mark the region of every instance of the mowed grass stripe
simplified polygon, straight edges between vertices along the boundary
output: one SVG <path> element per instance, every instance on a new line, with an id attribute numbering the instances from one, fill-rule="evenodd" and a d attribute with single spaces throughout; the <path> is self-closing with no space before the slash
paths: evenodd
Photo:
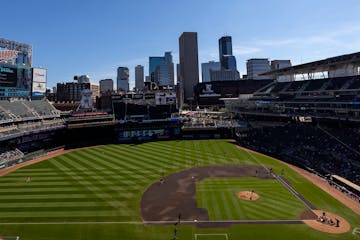
<path id="1" fill-rule="evenodd" d="M 0 185 L 0 189 L 6 189 L 10 188 L 23 187 L 30 184 L 31 188 L 42 188 L 45 186 L 50 186 L 61 187 L 72 186 L 74 185 L 70 182 L 59 181 L 57 182 L 41 182 L 33 181 L 29 184 L 25 182 L 1 183 Z"/>
<path id="2" fill-rule="evenodd" d="M 136 152 L 139 157 L 142 157 L 140 162 L 137 163 L 143 162 L 148 166 L 152 168 L 159 169 L 166 169 L 170 170 L 175 168 L 171 165 L 171 161 L 169 161 L 169 152 L 172 151 L 170 148 L 162 149 L 160 147 L 156 147 L 156 151 L 154 151 L 154 146 L 146 145 L 142 146 L 136 147 Z M 127 151 L 126 152 L 131 156 L 131 152 Z"/>
<path id="3" fill-rule="evenodd" d="M 101 194 L 110 193 L 116 193 L 118 194 L 131 196 L 133 192 L 129 189 L 124 189 L 123 187 L 119 186 L 114 187 L 112 183 L 103 177 L 87 173 L 86 174 L 85 172 L 86 176 L 82 178 L 87 179 L 88 183 L 91 183 L 96 182 L 98 186 L 92 185 L 91 187 L 93 188 L 92 192 L 95 193 L 103 193 Z M 66 164 L 68 164 L 74 167 L 75 166 L 79 166 L 77 167 L 83 168 L 83 165 L 79 164 L 78 161 L 73 160 L 75 161 L 67 161 Z"/>
<path id="4" fill-rule="evenodd" d="M 31 178 L 31 175 L 28 175 L 23 177 L 14 176 L 16 177 L 10 176 L 5 179 L 3 179 L 0 183 L 0 184 L 5 183 L 12 183 L 16 182 L 18 183 L 22 183 L 26 181 L 26 177 L 30 176 Z M 34 180 L 41 181 L 45 180 L 46 181 L 62 181 L 66 179 L 63 176 L 59 175 L 58 176 L 50 177 L 44 177 L 40 176 L 32 179 L 34 182 Z"/>
<path id="5" fill-rule="evenodd" d="M 36 214 L 35 215 L 33 211 L 23 212 L 16 212 L 16 214 L 13 213 L 15 212 L 1 212 L 1 217 L 6 218 L 19 218 L 23 217 L 30 218 L 34 217 L 38 218 L 40 217 L 44 218 L 48 218 L 50 215 L 52 218 L 57 217 L 92 217 L 97 216 L 106 217 L 110 217 L 127 216 L 131 214 L 131 212 L 125 209 L 121 212 L 111 211 L 99 211 L 95 209 L 92 211 L 66 211 L 58 212 L 54 211 L 40 212 L 36 212 Z"/>
<path id="6" fill-rule="evenodd" d="M 0 193 L 3 194 L 10 194 L 14 193 L 18 194 L 20 192 L 25 193 L 29 193 L 48 192 L 75 192 L 79 190 L 79 188 L 77 187 L 70 187 L 72 186 L 67 187 L 63 187 L 53 186 L 45 188 L 34 188 L 29 186 L 25 188 L 14 188 L 0 189 Z"/>
<path id="7" fill-rule="evenodd" d="M 222 213 L 220 210 L 219 202 L 217 201 L 216 196 L 217 194 L 210 190 L 208 193 L 210 196 L 209 200 L 211 205 L 213 209 L 213 211 L 211 211 L 211 215 L 209 212 L 209 216 L 211 216 L 211 219 L 221 219 L 223 218 Z"/>
<path id="8" fill-rule="evenodd" d="M 221 189 L 215 189 L 217 188 L 211 189 L 211 195 L 213 192 L 220 191 L 219 194 L 216 194 L 214 199 L 216 200 L 216 204 L 219 206 L 220 212 L 219 210 L 220 216 L 220 218 L 216 218 L 220 220 L 229 219 L 234 219 L 236 218 L 234 213 L 233 213 L 232 209 L 228 203 L 230 202 L 229 199 L 232 196 L 230 195 L 225 193 L 226 189 L 222 185 Z"/>
<path id="9" fill-rule="evenodd" d="M 146 145 L 142 146 L 139 146 L 137 150 L 142 153 L 145 154 L 150 155 L 147 153 L 152 152 L 150 156 L 149 157 L 153 159 L 157 159 L 160 164 L 163 165 L 168 166 L 170 168 L 174 168 L 174 167 L 169 160 L 170 158 L 170 152 L 178 152 L 178 150 L 169 148 L 170 147 L 165 147 L 161 145 L 151 146 L 153 145 Z M 183 159 L 182 157 L 181 157 L 176 160 L 180 160 L 181 163 Z M 154 147 L 157 150 L 155 151 L 154 152 Z"/>
<path id="10" fill-rule="evenodd" d="M 20 173 L 18 174 L 33 173 L 39 173 L 48 172 L 52 172 L 55 170 L 52 168 L 35 168 L 37 164 L 32 167 L 34 168 L 30 168 L 30 166 L 25 168 L 21 168 L 17 170 L 16 171 L 11 173 L 11 174 L 15 174 Z M 54 159 L 53 157 L 52 159 Z"/>
<path id="11" fill-rule="evenodd" d="M 110 169 L 105 171 L 101 171 L 101 175 L 102 174 L 106 172 L 110 172 L 111 177 L 116 176 L 119 180 L 122 179 L 129 179 L 129 175 L 133 175 L 133 179 L 136 179 L 136 181 L 148 181 L 148 178 L 142 176 L 142 174 L 147 175 L 150 173 L 148 170 L 141 170 L 141 174 L 135 174 L 134 176 L 134 171 L 127 167 L 128 165 L 126 167 L 122 165 L 122 161 L 117 159 L 115 160 L 114 161 L 115 157 L 111 157 L 112 153 L 108 153 L 101 158 L 97 159 L 92 159 L 98 164 L 100 164 Z M 99 175 L 100 173 L 94 169 L 91 173 L 95 175 Z M 99 153 L 91 152 L 91 154 L 97 154 Z"/>
<path id="12" fill-rule="evenodd" d="M 225 214 L 225 218 L 221 218 L 224 219 L 235 219 L 235 217 L 232 210 L 231 206 L 229 205 L 230 201 L 229 200 L 231 196 L 230 194 L 220 194 L 221 200 L 220 198 L 221 202 L 219 202 L 223 205 L 223 209 L 226 211 L 222 212 Z"/>
<path id="13" fill-rule="evenodd" d="M 219 155 L 216 154 L 208 149 L 207 150 L 203 152 L 200 150 L 196 149 L 197 145 L 196 144 L 204 143 L 205 142 L 209 140 L 190 140 L 185 142 L 183 141 L 179 141 L 178 144 L 179 147 L 171 150 L 174 151 L 179 151 L 183 154 L 179 155 L 182 157 L 177 161 L 183 161 L 185 166 L 190 167 L 194 166 L 195 162 L 196 159 L 197 163 L 201 163 L 206 165 L 211 164 L 215 164 L 214 159 L 219 158 Z M 156 149 L 161 149 L 163 143 L 159 142 L 154 144 L 156 147 Z M 170 151 L 166 148 L 162 150 L 168 151 Z M 152 151 L 153 148 L 148 149 Z"/>
<path id="14" fill-rule="evenodd" d="M 186 154 L 186 150 L 182 152 L 177 149 L 178 148 L 171 149 L 167 148 L 159 143 L 158 143 L 154 146 L 142 146 L 142 147 L 146 152 L 153 151 L 154 147 L 157 151 L 153 153 L 156 155 L 160 152 L 159 161 L 160 161 L 168 167 L 168 170 L 171 170 L 180 169 L 176 167 L 176 165 L 170 164 L 175 161 L 178 163 L 177 165 L 186 166 L 192 165 L 194 161 L 194 159 L 190 159 L 190 162 L 188 154 Z M 176 159 L 172 160 L 170 159 L 169 151 L 173 152 L 177 152 Z M 163 156 L 169 156 L 169 157 L 164 158 Z"/>
<path id="15" fill-rule="evenodd" d="M 123 182 L 126 181 L 131 185 L 136 185 L 140 184 L 141 185 L 149 183 L 151 178 L 155 179 L 155 176 L 159 176 L 159 174 L 153 172 L 148 169 L 145 170 L 141 168 L 140 163 L 136 162 L 135 160 L 130 163 L 128 161 L 120 159 L 109 158 L 108 157 L 106 162 L 102 162 L 107 165 L 111 164 L 112 165 L 116 165 L 116 164 L 124 168 L 122 169 L 124 170 L 118 171 L 121 176 Z M 106 155 L 116 155 L 116 153 L 110 152 Z M 135 162 L 140 165 L 137 166 L 134 164 Z"/>
<path id="16" fill-rule="evenodd" d="M 164 166 L 157 163 L 153 160 L 157 160 L 150 156 L 149 153 L 144 152 L 140 154 L 140 151 L 136 151 L 136 154 L 130 150 L 116 148 L 112 148 L 111 147 L 110 152 L 106 153 L 114 157 L 112 158 L 108 158 L 109 162 L 115 163 L 119 163 L 120 164 L 127 169 L 132 170 L 138 171 L 144 170 L 144 169 L 152 172 L 157 171 L 161 170 L 159 169 L 164 169 Z M 152 161 L 147 161 L 148 158 L 152 159 Z M 105 147 L 103 147 L 107 149 L 109 148 Z M 118 156 L 120 155 L 121 157 Z M 121 161 L 118 160 L 123 160 Z"/>
<path id="17" fill-rule="evenodd" d="M 105 193 L 101 193 L 101 188 L 97 186 L 93 186 L 89 184 L 82 187 L 90 191 L 100 199 L 108 203 L 108 204 L 116 209 L 122 208 L 122 204 L 119 202 L 111 202 L 107 200 L 112 198 L 112 195 L 110 194 Z M 56 161 L 51 161 L 52 164 L 65 173 L 69 168 L 65 166 L 58 161 L 54 160 Z M 78 182 L 81 185 L 82 182 L 90 183 L 87 179 L 86 181 L 83 177 L 69 176 Z M 66 157 L 63 158 L 66 159 L 69 161 L 70 160 Z M 131 197 L 130 195 L 129 198 Z"/>
<path id="18" fill-rule="evenodd" d="M 81 207 L 93 207 L 110 206 L 106 203 L 102 202 L 94 202 L 96 201 L 87 202 L 83 200 L 80 205 L 79 202 L 66 202 L 62 201 L 46 202 L 48 201 L 40 202 L 30 202 L 18 203 L 10 202 L 6 204 L 1 205 L 2 210 L 3 209 L 8 208 L 25 208 L 30 207 L 34 208 L 53 207 L 60 207 L 58 206 L 65 207 L 79 207 L 81 204 Z"/>
<path id="19" fill-rule="evenodd" d="M 145 170 L 137 166 L 134 166 L 134 162 L 128 163 L 127 164 L 127 160 L 118 158 L 117 155 L 112 152 L 107 152 L 106 157 L 102 159 L 98 158 L 92 158 L 96 163 L 108 168 L 115 174 L 118 174 L 118 178 L 122 179 L 121 178 L 129 180 L 129 176 L 132 175 L 132 179 L 136 182 L 145 182 L 149 180 L 146 176 L 147 175 L 153 171 Z M 99 153 L 91 150 L 90 148 L 88 153 L 97 156 L 99 155 Z M 135 171 L 136 174 L 134 174 L 134 169 Z M 126 169 L 126 171 L 122 170 Z M 122 176 L 125 175 L 127 176 Z"/>
<path id="20" fill-rule="evenodd" d="M 98 155 L 97 157 L 96 154 L 91 154 L 85 151 L 80 151 L 82 152 L 76 152 L 72 157 L 74 163 L 75 160 L 77 164 L 81 166 L 98 172 L 98 174 L 95 174 L 87 172 L 84 173 L 86 176 L 93 175 L 99 180 L 101 179 L 106 180 L 113 177 L 113 175 L 117 176 L 119 175 L 119 171 L 106 164 L 102 163 L 105 161 L 100 162 L 98 159 Z M 111 174 L 104 174 L 104 169 L 108 172 L 110 171 Z M 110 183 L 106 183 L 104 184 L 108 184 Z"/>
<path id="21" fill-rule="evenodd" d="M 55 173 L 53 169 L 52 172 L 33 172 L 35 173 L 29 172 L 23 173 L 19 173 L 16 171 L 12 173 L 10 177 L 20 177 L 18 178 L 30 176 L 35 177 L 46 177 L 57 176 L 58 174 L 56 171 Z"/>
<path id="22" fill-rule="evenodd" d="M 138 185 L 136 181 L 136 183 L 128 180 L 123 179 L 121 180 L 117 177 L 120 173 L 116 173 L 116 170 L 114 170 L 112 175 L 99 175 L 94 177 L 92 177 L 97 179 L 100 183 L 111 189 L 118 191 L 127 191 L 138 190 Z M 85 152 L 83 156 L 87 156 L 87 160 L 82 159 L 81 161 L 77 161 L 78 163 L 82 165 L 91 168 L 104 167 L 107 165 L 103 165 L 104 161 L 100 162 L 97 158 L 96 156 L 93 156 Z M 114 185 L 119 185 L 119 182 L 123 183 L 118 187 L 114 187 Z"/>
<path id="23" fill-rule="evenodd" d="M 250 219 L 297 219 L 302 211 L 306 210 L 305 208 L 299 200 L 295 198 L 274 179 L 267 180 L 252 178 L 215 178 L 211 179 L 207 179 L 197 184 L 197 191 L 199 191 L 203 198 L 201 202 L 202 206 L 208 209 L 210 213 L 218 211 L 219 206 L 214 204 L 226 204 L 230 202 L 235 205 L 240 206 L 237 208 L 231 207 L 233 210 L 232 217 Z M 256 201 L 247 201 L 238 199 L 234 200 L 238 191 L 249 191 L 253 189 L 260 195 L 260 199 Z M 232 219 L 226 211 L 225 207 L 220 206 L 221 209 L 225 210 L 222 216 L 224 219 Z M 218 199 L 221 198 L 218 203 L 214 202 L 214 194 L 216 194 Z M 224 193 L 225 190 L 228 193 Z M 209 214 L 212 216 L 215 214 Z"/>
<path id="24" fill-rule="evenodd" d="M 22 195 L 20 192 L 19 195 L 2 195 L 0 201 L 9 199 L 10 200 L 14 200 L 19 199 L 23 200 L 32 199 L 44 199 L 42 200 L 49 199 L 59 199 L 66 198 L 70 199 L 71 198 L 76 198 L 85 199 L 88 197 L 92 197 L 88 195 L 90 194 L 85 193 L 67 194 L 66 195 L 62 194 L 48 194 L 44 193 L 42 194 Z M 1 213 L 0 216 L 1 218 Z"/>
<path id="25" fill-rule="evenodd" d="M 43 206 L 37 207 L 27 206 L 12 208 L 8 208 L 10 207 L 2 208 L 1 206 L 0 211 L 3 212 L 8 212 L 12 211 L 15 215 L 18 212 L 36 211 L 37 212 L 47 212 L 52 211 L 57 212 L 84 211 L 93 211 L 97 210 L 104 211 L 114 211 L 114 209 L 110 206 L 106 206 L 102 205 L 94 207 L 95 206 L 84 206 L 78 203 L 77 202 L 77 206 L 63 206 L 60 204 L 56 206 Z"/>

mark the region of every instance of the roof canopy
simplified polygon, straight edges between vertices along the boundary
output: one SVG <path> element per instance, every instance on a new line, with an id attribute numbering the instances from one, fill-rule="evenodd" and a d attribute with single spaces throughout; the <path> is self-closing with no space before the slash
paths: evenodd
<path id="1" fill-rule="evenodd" d="M 325 71 L 340 69 L 347 65 L 354 64 L 360 64 L 360 52 L 355 52 L 357 53 L 348 54 L 329 58 L 317 61 L 307 63 L 275 70 L 259 74 L 261 76 L 267 75 L 274 76 L 289 75 L 298 74 L 311 73 Z"/>

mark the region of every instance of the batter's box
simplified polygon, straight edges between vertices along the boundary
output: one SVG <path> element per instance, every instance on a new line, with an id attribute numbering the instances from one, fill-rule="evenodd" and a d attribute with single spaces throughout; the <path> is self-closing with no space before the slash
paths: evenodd
<path id="1" fill-rule="evenodd" d="M 226 233 L 215 233 L 213 234 L 194 234 L 195 238 L 195 240 L 229 240 L 228 234 Z"/>

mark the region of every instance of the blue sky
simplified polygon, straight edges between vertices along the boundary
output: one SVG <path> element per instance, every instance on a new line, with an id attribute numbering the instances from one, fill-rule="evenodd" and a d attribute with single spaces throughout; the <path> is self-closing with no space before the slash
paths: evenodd
<path id="1" fill-rule="evenodd" d="M 262 0 L 245 1 L 241 0 L 126 0 L 63 0 L 59 1 L 41 0 L 4 1 L 0 6 L 2 23 L 0 29 L 0 36 L 33 45 L 33 65 L 48 68 L 48 87 L 55 86 L 57 82 L 71 81 L 73 75 L 88 74 L 94 83 L 106 77 L 116 79 L 116 68 L 120 66 L 130 67 L 130 86 L 134 87 L 134 67 L 138 64 L 145 65 L 145 73 L 148 73 L 148 56 L 162 56 L 165 51 L 173 51 L 174 63 L 178 63 L 178 39 L 183 31 L 198 31 L 199 63 L 218 59 L 218 39 L 224 35 L 231 35 L 233 42 L 233 52 L 237 60 L 238 70 L 244 75 L 246 58 L 263 57 L 274 59 L 291 59 L 293 64 L 297 64 L 348 53 L 360 51 L 360 0 L 303 0 L 299 1 L 281 0 L 266 1 Z"/>

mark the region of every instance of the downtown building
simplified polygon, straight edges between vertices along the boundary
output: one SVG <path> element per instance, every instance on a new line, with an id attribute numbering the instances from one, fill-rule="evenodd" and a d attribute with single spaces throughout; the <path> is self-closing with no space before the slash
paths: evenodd
<path id="1" fill-rule="evenodd" d="M 258 75 L 269 71 L 270 71 L 270 63 L 268 58 L 251 58 L 253 59 L 248 59 L 246 64 L 247 70 L 247 79 L 260 80 L 270 79 L 269 78 L 269 76 L 262 76 Z"/>
<path id="2" fill-rule="evenodd" d="M 239 72 L 237 70 L 236 58 L 232 54 L 232 40 L 231 36 L 224 36 L 219 39 L 219 58 L 220 64 L 221 66 L 219 70 L 210 70 L 210 77 L 211 81 L 232 81 L 239 80 L 240 78 Z"/>
<path id="3" fill-rule="evenodd" d="M 135 87 L 136 91 L 142 91 L 144 88 L 144 67 L 141 65 L 137 65 L 135 68 Z"/>
<path id="4" fill-rule="evenodd" d="M 165 60 L 158 65 L 157 64 L 154 76 L 155 83 L 159 86 L 174 86 L 174 65 L 172 57 L 171 52 L 165 52 L 164 59 Z"/>
<path id="5" fill-rule="evenodd" d="M 232 40 L 231 36 L 224 36 L 219 39 L 219 58 L 221 65 L 221 69 L 234 70 L 236 70 L 237 69 L 236 64 L 236 60 L 232 52 Z"/>
<path id="6" fill-rule="evenodd" d="M 156 67 L 164 61 L 164 57 L 156 56 L 150 56 L 149 59 L 149 81 L 151 82 L 155 82 L 155 73 Z"/>
<path id="7" fill-rule="evenodd" d="M 284 68 L 291 67 L 292 65 L 290 60 L 272 60 L 270 64 L 270 69 L 271 71 L 278 70 Z M 281 82 L 294 81 L 295 79 L 293 75 L 282 75 L 280 76 L 276 76 L 276 81 Z"/>
<path id="8" fill-rule="evenodd" d="M 57 83 L 57 87 L 56 92 L 57 101 L 62 102 L 77 102 L 81 101 L 82 91 L 86 89 L 90 90 L 90 83 L 66 82 L 68 83 Z"/>
<path id="9" fill-rule="evenodd" d="M 104 79 L 99 81 L 100 89 L 100 94 L 109 93 L 113 92 L 114 88 L 114 83 L 112 79 Z"/>
<path id="10" fill-rule="evenodd" d="M 218 81 L 235 81 L 240 80 L 240 76 L 237 70 L 229 69 L 223 69 L 219 70 L 210 70 L 210 76 L 211 82 Z"/>
<path id="11" fill-rule="evenodd" d="M 210 61 L 209 62 L 201 64 L 202 74 L 202 82 L 210 82 L 211 80 L 210 71 L 218 71 L 221 69 L 221 65 L 220 62 Z"/>
<path id="12" fill-rule="evenodd" d="M 197 37 L 197 32 L 184 32 L 179 39 L 179 58 L 180 62 L 179 64 L 179 68 L 178 89 L 179 87 L 178 94 L 179 94 L 178 99 L 180 101 L 179 106 L 181 107 L 184 102 L 192 102 L 194 99 L 194 88 L 199 82 L 198 46 Z"/>
<path id="13" fill-rule="evenodd" d="M 167 52 L 166 51 L 163 57 L 149 57 L 149 73 L 150 81 L 154 83 L 158 86 L 174 86 L 174 67 L 173 60 L 171 52 Z"/>
<path id="14" fill-rule="evenodd" d="M 118 67 L 117 72 L 117 91 L 122 91 L 126 92 L 129 91 L 129 69 L 126 67 Z"/>

